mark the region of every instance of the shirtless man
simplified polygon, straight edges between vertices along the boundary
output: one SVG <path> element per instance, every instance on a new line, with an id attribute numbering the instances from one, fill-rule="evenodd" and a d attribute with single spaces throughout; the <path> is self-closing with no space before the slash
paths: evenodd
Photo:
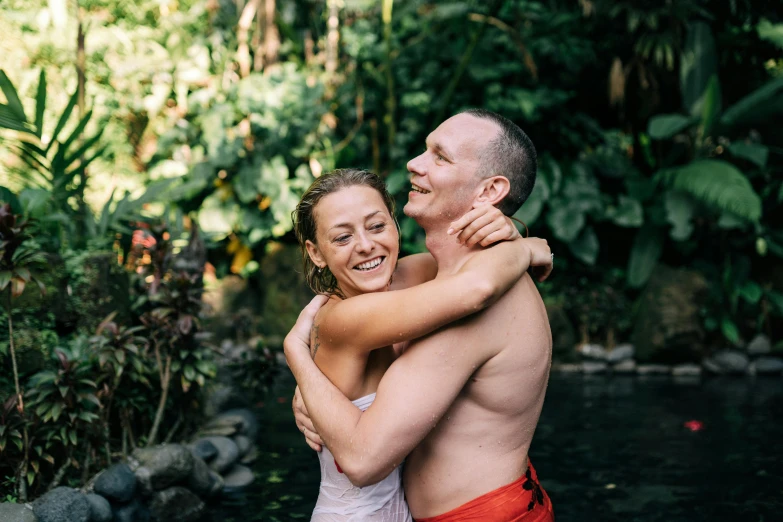
<path id="1" fill-rule="evenodd" d="M 545 307 L 529 274 L 524 276 L 502 297 L 487 309 L 413 342 L 391 366 L 380 382 L 374 404 L 362 414 L 318 369 L 311 358 L 309 347 L 311 321 L 322 301 L 316 298 L 304 311 L 284 343 L 286 355 L 313 423 L 297 414 L 300 428 L 316 429 L 352 483 L 361 486 L 378 482 L 404 460 L 404 488 L 410 509 L 415 520 L 481 520 L 485 522 L 519 520 L 553 520 L 551 504 L 528 461 L 528 452 L 543 403 L 551 361 L 551 335 Z M 467 229 L 456 239 L 449 231 L 450 224 L 478 203 L 491 203 L 511 216 L 531 193 L 536 173 L 536 154 L 532 143 L 515 124 L 491 112 L 471 109 L 446 120 L 426 139 L 426 150 L 408 163 L 413 185 L 404 211 L 425 229 L 427 247 L 438 263 L 438 277 L 456 272 L 480 247 L 467 247 L 459 241 L 473 232 Z"/>

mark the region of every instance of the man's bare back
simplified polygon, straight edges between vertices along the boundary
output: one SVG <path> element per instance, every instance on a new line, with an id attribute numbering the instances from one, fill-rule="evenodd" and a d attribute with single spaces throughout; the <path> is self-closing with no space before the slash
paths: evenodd
<path id="1" fill-rule="evenodd" d="M 444 364 L 448 364 L 449 353 L 465 350 L 482 352 L 486 362 L 478 367 L 441 420 L 407 458 L 404 468 L 404 485 L 411 512 L 418 518 L 433 516 L 446 512 L 486 493 L 514 481 L 524 474 L 527 467 L 527 454 L 544 400 L 551 360 L 551 333 L 545 308 L 538 291 L 529 276 L 525 276 L 496 303 L 483 312 L 442 330 L 419 342 L 439 345 L 445 356 Z"/>

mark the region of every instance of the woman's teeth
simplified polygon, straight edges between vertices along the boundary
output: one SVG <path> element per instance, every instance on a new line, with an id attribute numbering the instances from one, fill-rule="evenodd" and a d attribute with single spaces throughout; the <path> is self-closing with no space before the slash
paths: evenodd
<path id="1" fill-rule="evenodd" d="M 423 194 L 427 194 L 430 192 L 423 189 L 414 185 L 412 185 L 412 191 Z"/>
<path id="2" fill-rule="evenodd" d="M 355 269 L 362 270 L 369 270 L 374 268 L 381 264 L 383 260 L 382 256 L 374 259 L 361 264 L 356 266 Z"/>

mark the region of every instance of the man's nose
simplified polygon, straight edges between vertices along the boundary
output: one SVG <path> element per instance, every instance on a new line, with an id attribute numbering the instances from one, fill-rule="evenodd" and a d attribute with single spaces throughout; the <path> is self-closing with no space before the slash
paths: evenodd
<path id="1" fill-rule="evenodd" d="M 407 170 L 413 174 L 418 176 L 424 175 L 425 171 L 424 166 L 424 154 L 422 154 L 410 160 L 407 164 Z"/>

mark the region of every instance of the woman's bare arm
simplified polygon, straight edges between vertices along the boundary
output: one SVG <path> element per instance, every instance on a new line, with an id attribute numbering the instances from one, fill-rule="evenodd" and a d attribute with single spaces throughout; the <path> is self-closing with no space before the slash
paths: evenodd
<path id="1" fill-rule="evenodd" d="M 390 345 L 396 342 L 418 338 L 456 320 L 483 309 L 498 299 L 533 265 L 546 265 L 550 263 L 550 251 L 545 240 L 530 238 L 504 242 L 477 253 L 455 274 L 439 277 L 423 284 L 402 290 L 359 295 L 336 303 L 318 317 L 318 340 L 338 349 L 368 351 Z"/>

